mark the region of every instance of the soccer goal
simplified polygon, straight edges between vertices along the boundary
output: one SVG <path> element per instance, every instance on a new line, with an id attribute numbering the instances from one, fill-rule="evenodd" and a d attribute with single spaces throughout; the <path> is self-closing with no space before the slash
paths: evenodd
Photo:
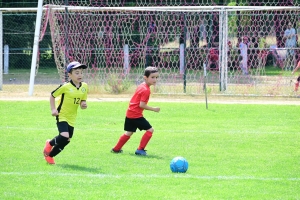
<path id="1" fill-rule="evenodd" d="M 278 57 L 276 57 L 274 51 L 286 51 L 283 37 L 287 22 L 292 23 L 295 28 L 300 27 L 299 20 L 300 8 L 293 6 L 203 6 L 117 7 L 79 6 L 69 6 L 46 4 L 42 9 L 40 33 L 42 34 L 46 26 L 50 26 L 55 61 L 62 82 L 67 80 L 66 65 L 71 61 L 76 60 L 88 66 L 85 81 L 94 86 L 104 86 L 113 80 L 119 85 L 138 84 L 143 81 L 142 72 L 146 66 L 155 66 L 159 68 L 160 76 L 159 84 L 155 88 L 155 92 L 163 94 L 204 94 L 203 84 L 206 80 L 208 92 L 212 94 L 251 95 L 288 95 L 291 78 L 279 73 L 275 76 L 267 76 L 267 66 L 284 68 L 276 65 Z M 295 64 L 300 49 L 296 46 L 287 48 L 294 51 L 293 61 Z M 245 44 L 246 50 L 242 50 L 241 43 Z M 207 75 L 203 76 L 206 70 Z"/>

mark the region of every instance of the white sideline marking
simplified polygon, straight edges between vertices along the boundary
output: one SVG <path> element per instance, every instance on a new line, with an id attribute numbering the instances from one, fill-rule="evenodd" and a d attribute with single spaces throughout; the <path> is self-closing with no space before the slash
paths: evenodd
<path id="1" fill-rule="evenodd" d="M 300 181 L 300 178 L 284 178 L 264 177 L 242 176 L 203 176 L 184 174 L 176 174 L 164 175 L 152 174 L 148 175 L 140 174 L 122 175 L 102 174 L 87 174 L 65 173 L 56 173 L 50 172 L 52 173 L 40 172 L 24 172 L 26 173 L 18 172 L 0 172 L 1 175 L 14 176 L 33 176 L 38 175 L 38 176 L 42 175 L 55 176 L 63 176 L 80 177 L 84 177 L 105 178 L 113 178 L 111 179 L 120 178 L 190 178 L 194 179 L 211 180 L 249 180 L 270 181 Z"/>
<path id="2" fill-rule="evenodd" d="M 229 130 L 225 132 L 228 134 L 286 134 L 298 134 L 297 132 L 285 133 L 287 132 L 278 131 L 262 132 L 257 131 L 253 130 L 242 130 L 244 131 L 236 130 Z M 30 127 L 12 126 L 0 126 L 0 130 L 9 129 L 15 130 L 13 129 L 22 130 L 43 130 L 45 131 L 50 130 L 57 131 L 57 128 L 50 128 L 34 127 Z M 75 129 L 78 130 L 83 130 L 87 131 L 88 130 L 107 131 L 117 132 L 121 131 L 119 129 L 115 129 L 97 128 L 89 128 L 91 127 L 85 128 L 79 127 Z M 158 131 L 162 132 L 183 133 L 199 133 L 199 130 L 166 130 L 161 129 Z M 209 133 L 212 131 L 206 130 L 201 130 L 201 133 Z"/>

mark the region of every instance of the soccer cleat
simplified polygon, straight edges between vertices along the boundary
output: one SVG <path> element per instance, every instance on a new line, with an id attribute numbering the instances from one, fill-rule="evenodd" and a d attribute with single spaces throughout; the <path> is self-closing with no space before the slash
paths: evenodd
<path id="1" fill-rule="evenodd" d="M 51 164 L 55 164 L 54 158 L 49 156 L 45 156 L 45 161 L 46 159 L 47 163 Z"/>
<path id="2" fill-rule="evenodd" d="M 116 150 L 112 149 L 111 152 L 114 153 L 122 153 L 124 151 L 122 149 L 118 150 Z"/>
<path id="3" fill-rule="evenodd" d="M 146 150 L 141 149 L 143 150 L 138 150 L 138 148 L 135 152 L 136 155 L 140 155 L 145 156 L 147 155 Z"/>
<path id="4" fill-rule="evenodd" d="M 44 153 L 44 156 L 48 156 L 50 153 L 52 149 L 52 147 L 49 142 L 50 142 L 50 140 L 46 140 L 46 142 L 43 153 Z"/>

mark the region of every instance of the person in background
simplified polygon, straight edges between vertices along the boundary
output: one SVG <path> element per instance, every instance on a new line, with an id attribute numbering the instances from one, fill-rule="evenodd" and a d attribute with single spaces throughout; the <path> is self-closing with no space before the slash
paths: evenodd
<path id="1" fill-rule="evenodd" d="M 206 41 L 207 34 L 205 20 L 204 16 L 200 16 L 200 20 L 199 31 L 199 36 L 200 42 L 202 42 Z"/>
<path id="2" fill-rule="evenodd" d="M 247 65 L 248 61 L 248 38 L 245 36 L 244 36 L 242 41 L 239 43 L 240 57 L 241 57 L 240 62 L 240 67 L 244 75 L 248 75 L 248 63 Z"/>
<path id="3" fill-rule="evenodd" d="M 249 55 L 248 68 L 254 69 L 257 68 L 258 64 L 258 59 L 259 51 L 258 46 L 259 48 L 259 37 L 256 31 L 255 30 L 252 34 L 251 41 L 249 41 L 248 46 L 249 47 L 248 50 Z"/>
<path id="4" fill-rule="evenodd" d="M 285 66 L 284 64 L 285 70 L 293 70 L 293 68 L 295 64 L 295 49 L 294 49 L 296 46 L 296 31 L 293 27 L 291 21 L 290 23 L 289 21 L 288 26 L 284 33 L 283 40 L 285 40 L 286 55 L 285 62 Z"/>
<path id="5" fill-rule="evenodd" d="M 258 48 L 259 48 L 258 53 L 259 51 L 258 56 L 258 64 L 256 72 L 256 75 L 262 75 L 265 71 L 265 67 L 267 56 L 268 52 L 267 54 L 266 47 L 267 47 L 266 38 L 262 32 L 261 31 L 259 35 Z"/>

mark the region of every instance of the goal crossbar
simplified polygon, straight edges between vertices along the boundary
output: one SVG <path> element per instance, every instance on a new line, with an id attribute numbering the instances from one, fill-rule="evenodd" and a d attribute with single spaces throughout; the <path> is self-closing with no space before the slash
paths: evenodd
<path id="1" fill-rule="evenodd" d="M 159 7 L 99 7 L 77 6 L 68 6 L 56 5 L 52 5 L 48 4 L 50 5 L 44 5 L 42 10 L 46 10 L 49 6 L 52 9 L 56 10 L 60 10 L 62 11 L 66 9 L 64 8 L 68 8 L 68 11 L 72 11 L 76 12 L 84 10 L 97 11 L 146 11 L 177 12 L 187 12 L 204 11 L 202 12 L 209 11 L 221 11 L 225 10 L 232 11 L 244 11 L 275 10 L 299 10 L 300 8 L 299 6 L 243 6 L 173 6 L 163 7 L 165 6 Z M 2 12 L 37 12 L 38 8 L 37 8 L 31 7 L 33 8 L 0 8 L 1 13 Z"/>
<path id="2" fill-rule="evenodd" d="M 235 11 L 245 11 L 274 10 L 299 10 L 300 7 L 290 6 L 236 6 L 173 6 L 163 7 L 165 6 L 159 7 L 97 7 L 75 6 L 65 6 L 47 5 L 49 6 L 53 9 L 58 10 L 65 10 L 65 8 L 68 8 L 68 11 L 77 11 L 86 10 L 95 11 L 93 10 L 102 11 L 147 11 L 178 12 L 185 12 L 206 11 L 220 11 L 224 10 Z"/>

